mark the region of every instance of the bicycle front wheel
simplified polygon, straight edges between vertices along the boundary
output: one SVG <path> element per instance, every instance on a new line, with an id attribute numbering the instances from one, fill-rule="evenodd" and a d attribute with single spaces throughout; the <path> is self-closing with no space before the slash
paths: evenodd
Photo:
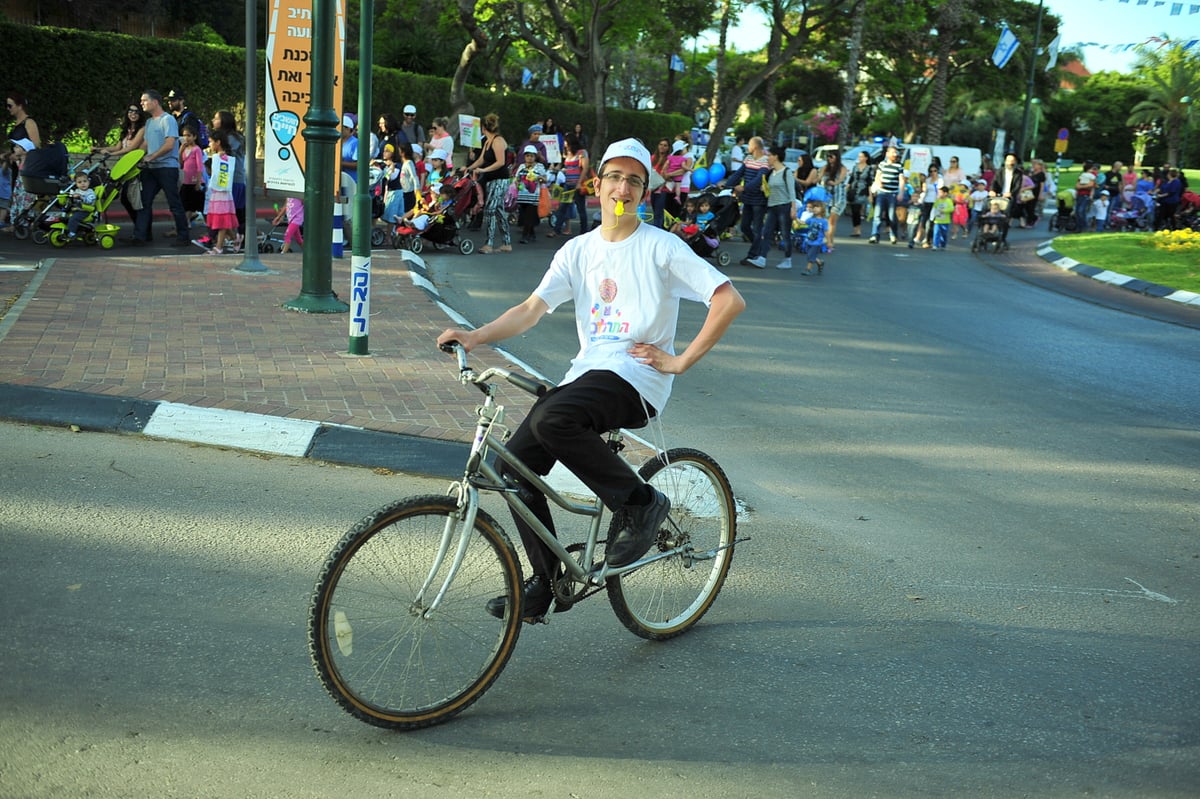
<path id="1" fill-rule="evenodd" d="M 414 729 L 444 722 L 474 703 L 496 680 L 512 653 L 520 633 L 520 614 L 512 613 L 495 620 L 484 608 L 489 598 L 506 596 L 508 608 L 517 606 L 521 592 L 521 567 L 511 543 L 493 518 L 479 510 L 462 564 L 438 608 L 429 610 L 451 562 L 461 526 L 454 498 L 430 495 L 405 499 L 376 511 L 351 529 L 328 557 L 316 587 L 310 608 L 309 643 L 313 665 L 324 687 L 341 707 L 363 722 L 390 729 Z M 449 519 L 455 531 L 443 568 L 422 594 Z"/>
<path id="2" fill-rule="evenodd" d="M 648 555 L 680 548 L 680 553 L 606 581 L 609 600 L 618 618 L 631 631 L 642 638 L 664 640 L 680 635 L 696 623 L 709 609 L 723 585 L 731 564 L 736 533 L 736 510 L 729 482 L 719 465 L 705 453 L 691 449 L 673 449 L 646 463 L 639 471 L 642 478 L 667 496 L 671 502 L 670 513 Z M 610 529 L 609 540 L 617 532 Z"/>

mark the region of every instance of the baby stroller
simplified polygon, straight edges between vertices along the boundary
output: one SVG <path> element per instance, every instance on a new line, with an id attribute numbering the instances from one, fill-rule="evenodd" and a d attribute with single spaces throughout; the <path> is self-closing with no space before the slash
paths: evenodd
<path id="1" fill-rule="evenodd" d="M 286 229 L 288 222 L 284 220 L 279 223 L 275 224 L 266 232 L 259 232 L 257 235 L 257 252 L 264 254 L 281 253 L 284 243 Z M 371 237 L 374 238 L 374 230 Z"/>
<path id="2" fill-rule="evenodd" d="M 1200 231 L 1200 194 L 1186 190 L 1182 196 L 1182 200 L 1176 214 L 1177 229 L 1188 229 Z"/>
<path id="3" fill-rule="evenodd" d="M 1074 214 L 1074 189 L 1065 189 L 1059 192 L 1057 199 L 1057 212 L 1050 218 L 1048 227 L 1049 231 L 1073 232 L 1078 225 Z"/>
<path id="4" fill-rule="evenodd" d="M 418 255 L 424 250 L 424 241 L 428 241 L 438 249 L 455 245 L 461 253 L 465 255 L 472 253 L 476 247 L 471 239 L 459 235 L 459 228 L 452 209 L 429 218 L 428 226 L 423 230 L 410 226 L 408 222 L 397 224 L 393 234 L 393 247 L 397 249 L 407 249 Z"/>
<path id="5" fill-rule="evenodd" d="M 697 229 L 689 233 L 684 227 L 685 240 L 694 253 L 703 258 L 715 257 L 718 264 L 723 267 L 727 266 L 732 262 L 732 258 L 728 252 L 719 250 L 719 238 L 713 230 L 711 224 L 702 230 Z"/>
<path id="6" fill-rule="evenodd" d="M 396 224 L 392 233 L 392 246 L 397 249 L 408 249 L 417 255 L 424 250 L 424 241 L 428 241 L 438 248 L 455 245 L 464 256 L 473 252 L 475 247 L 474 242 L 466 237 L 460 237 L 455 212 L 459 195 L 450 186 L 444 184 L 439 192 L 454 194 L 450 200 L 441 202 L 418 200 L 417 206 L 418 212 L 410 219 L 405 219 Z"/>
<path id="7" fill-rule="evenodd" d="M 1148 231 L 1153 230 L 1155 217 L 1155 200 L 1151 194 L 1144 192 L 1134 194 L 1133 201 L 1134 217 L 1129 224 L 1129 230 Z"/>
<path id="8" fill-rule="evenodd" d="M 708 200 L 713 217 L 704 229 L 699 231 L 685 239 L 695 253 L 704 258 L 715 257 L 717 264 L 723 267 L 728 266 L 733 260 L 728 252 L 719 249 L 721 239 L 728 238 L 731 229 L 739 217 L 739 205 L 735 197 L 730 193 L 722 193 L 717 195 L 705 194 L 700 198 Z"/>
<path id="9" fill-rule="evenodd" d="M 1008 199 L 997 197 L 989 200 L 989 209 L 978 218 L 976 236 L 971 245 L 971 252 L 986 251 L 990 246 L 995 252 L 1008 251 L 1007 236 L 1009 225 L 1008 207 L 1009 203 Z"/>
<path id="10" fill-rule="evenodd" d="M 68 168 L 66 147 L 59 142 L 27 153 L 21 166 L 19 174 L 24 191 L 34 196 L 34 200 L 14 215 L 11 221 L 15 238 L 23 240 L 33 235 L 35 243 L 44 244 L 48 240 L 49 224 L 57 219 L 59 194 L 70 187 L 73 169 Z M 86 163 L 81 161 L 76 169 Z"/>
<path id="11" fill-rule="evenodd" d="M 94 166 L 90 172 L 96 197 L 94 205 L 81 207 L 88 215 L 80 222 L 76 240 L 87 245 L 99 244 L 103 249 L 112 249 L 120 226 L 106 223 L 105 213 L 112 203 L 140 173 L 139 163 L 146 154 L 144 150 L 136 149 L 124 154 L 109 173 L 97 168 L 106 161 L 107 157 Z M 62 248 L 70 242 L 68 236 L 69 194 L 67 190 L 57 195 L 56 204 L 63 208 L 63 216 L 49 226 L 48 239 L 53 246 Z"/>
<path id="12" fill-rule="evenodd" d="M 455 218 L 461 221 L 463 227 L 473 228 L 475 222 L 482 214 L 484 203 L 482 187 L 465 172 L 454 179 L 452 184 L 456 192 L 453 210 Z"/>

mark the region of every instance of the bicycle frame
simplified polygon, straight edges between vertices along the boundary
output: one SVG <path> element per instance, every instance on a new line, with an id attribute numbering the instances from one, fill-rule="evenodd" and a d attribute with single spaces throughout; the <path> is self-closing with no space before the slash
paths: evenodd
<path id="1" fill-rule="evenodd" d="M 602 561 L 600 567 L 585 570 L 581 563 L 592 563 L 598 545 L 600 528 L 605 508 L 598 498 L 586 503 L 575 502 L 566 497 L 531 470 L 502 444 L 504 407 L 495 402 L 495 390 L 488 380 L 498 376 L 533 394 L 545 393 L 545 385 L 498 367 L 489 368 L 477 376 L 466 363 L 465 352 L 459 347 L 460 383 L 474 385 L 485 394 L 484 404 L 477 408 L 478 421 L 463 478 L 450 486 L 447 493 L 457 498 L 459 509 L 457 516 L 448 516 L 440 544 L 429 574 L 413 602 L 414 612 L 427 618 L 438 606 L 455 578 L 466 552 L 478 509 L 480 490 L 500 493 L 508 505 L 556 555 L 572 580 L 601 587 L 609 577 L 627 573 L 659 560 L 679 554 L 676 548 L 647 556 L 623 567 L 611 567 Z M 590 521 L 582 557 L 578 561 L 534 514 L 520 497 L 517 488 L 507 483 L 487 459 L 492 451 L 536 489 L 561 508 L 572 514 L 589 517 Z M 455 544 L 453 558 L 436 596 L 426 607 L 423 600 L 445 565 L 452 544 Z M 610 441 L 620 441 L 621 433 L 614 431 L 609 433 Z"/>

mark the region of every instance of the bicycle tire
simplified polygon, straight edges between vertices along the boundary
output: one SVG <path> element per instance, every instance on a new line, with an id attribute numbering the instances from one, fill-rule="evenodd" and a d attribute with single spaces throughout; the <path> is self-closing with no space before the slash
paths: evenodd
<path id="1" fill-rule="evenodd" d="M 607 590 L 610 603 L 619 620 L 634 634 L 650 640 L 665 640 L 678 636 L 696 624 L 708 610 L 723 586 L 731 564 L 736 533 L 736 508 L 728 479 L 714 459 L 699 450 L 680 448 L 670 450 L 643 465 L 639 472 L 641 477 L 668 497 L 672 504 L 668 518 L 648 554 L 665 551 L 684 543 L 697 552 L 719 550 L 711 560 L 690 561 L 684 554 L 664 559 L 607 581 Z M 609 541 L 617 531 L 610 528 Z"/>
<path id="2" fill-rule="evenodd" d="M 312 597 L 309 622 L 309 647 L 314 670 L 329 694 L 347 712 L 366 723 L 389 729 L 417 729 L 445 722 L 477 701 L 496 680 L 514 650 L 521 628 L 521 614 L 509 612 L 504 619 L 495 619 L 485 611 L 486 601 L 503 594 L 510 609 L 519 603 L 522 583 L 521 566 L 510 541 L 493 518 L 480 509 L 462 566 L 439 607 L 426 619 L 411 603 L 425 580 L 447 518 L 458 511 L 454 498 L 432 495 L 408 498 L 382 508 L 362 520 L 345 535 L 326 560 Z M 427 593 L 425 605 L 436 595 L 443 578 L 441 573 Z M 446 565 L 455 554 L 452 544 Z"/>

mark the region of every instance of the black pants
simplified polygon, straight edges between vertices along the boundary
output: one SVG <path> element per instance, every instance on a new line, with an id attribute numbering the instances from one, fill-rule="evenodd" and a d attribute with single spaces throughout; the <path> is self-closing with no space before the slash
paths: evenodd
<path id="1" fill-rule="evenodd" d="M 507 447 L 538 475 L 545 476 L 559 460 L 613 512 L 626 504 L 631 495 L 643 482 L 624 460 L 610 448 L 604 436 L 610 429 L 642 427 L 655 412 L 649 405 L 644 406 L 639 394 L 630 384 L 612 371 L 592 371 L 567 384 L 557 387 L 539 399 L 508 442 Z M 513 515 L 535 575 L 550 576 L 557 573 L 557 558 L 524 521 Z M 553 533 L 554 525 L 547 498 L 523 480 L 508 465 L 500 464 L 500 472 L 522 485 L 522 498 L 540 521 Z"/>

